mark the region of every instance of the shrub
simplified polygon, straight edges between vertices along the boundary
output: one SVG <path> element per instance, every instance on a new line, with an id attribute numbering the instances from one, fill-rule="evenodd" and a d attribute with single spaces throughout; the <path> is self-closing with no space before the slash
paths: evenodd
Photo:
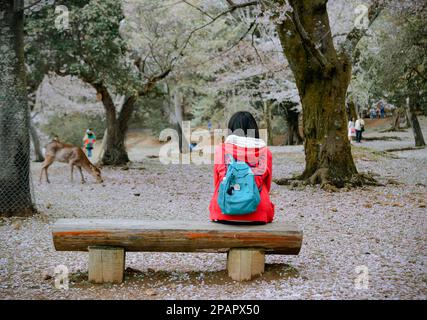
<path id="1" fill-rule="evenodd" d="M 102 139 L 104 132 L 106 128 L 105 119 L 103 116 L 94 114 L 72 113 L 68 114 L 61 114 L 57 113 L 49 118 L 49 122 L 42 127 L 42 131 L 51 137 L 58 136 L 60 141 L 81 146 L 82 146 L 83 142 L 82 140 L 85 133 L 86 129 L 91 128 L 94 132 L 98 140 Z"/>

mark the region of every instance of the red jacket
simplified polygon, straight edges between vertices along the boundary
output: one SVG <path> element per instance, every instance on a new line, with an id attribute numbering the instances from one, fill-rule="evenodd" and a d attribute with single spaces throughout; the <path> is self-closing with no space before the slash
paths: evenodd
<path id="1" fill-rule="evenodd" d="M 253 138 L 239 137 L 231 134 L 224 143 L 216 147 L 215 151 L 214 174 L 214 193 L 209 207 L 211 220 L 255 221 L 264 222 L 272 222 L 274 215 L 274 204 L 271 203 L 269 194 L 272 178 L 272 156 L 271 152 L 262 140 Z M 223 178 L 226 174 L 227 168 L 225 161 L 225 154 L 232 154 L 235 159 L 239 161 L 245 161 L 252 169 L 255 175 L 255 180 L 257 184 L 261 189 L 260 195 L 261 200 L 256 211 L 252 213 L 243 215 L 227 215 L 223 214 L 217 202 L 219 185 Z"/>

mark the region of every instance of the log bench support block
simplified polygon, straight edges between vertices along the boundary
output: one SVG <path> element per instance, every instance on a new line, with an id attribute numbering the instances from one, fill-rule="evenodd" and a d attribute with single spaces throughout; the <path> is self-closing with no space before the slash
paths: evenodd
<path id="1" fill-rule="evenodd" d="M 117 247 L 101 246 L 88 246 L 89 256 L 89 281 L 96 283 L 122 283 L 124 279 L 125 256 L 125 252 L 124 248 Z"/>
<path id="2" fill-rule="evenodd" d="M 228 275 L 234 280 L 239 281 L 243 281 L 250 280 L 254 277 L 263 273 L 265 265 L 265 254 L 263 250 L 256 249 L 238 248 L 233 248 L 228 251 L 227 260 L 227 265 Z"/>

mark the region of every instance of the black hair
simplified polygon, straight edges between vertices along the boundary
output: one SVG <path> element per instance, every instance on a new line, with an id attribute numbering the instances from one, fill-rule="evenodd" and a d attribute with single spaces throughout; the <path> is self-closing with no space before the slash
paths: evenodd
<path id="1" fill-rule="evenodd" d="M 248 137 L 248 129 L 249 131 L 249 136 L 259 139 L 259 131 L 258 126 L 255 119 L 251 113 L 246 111 L 241 111 L 234 114 L 230 119 L 228 125 L 228 129 L 234 134 L 239 136 L 243 136 Z"/>

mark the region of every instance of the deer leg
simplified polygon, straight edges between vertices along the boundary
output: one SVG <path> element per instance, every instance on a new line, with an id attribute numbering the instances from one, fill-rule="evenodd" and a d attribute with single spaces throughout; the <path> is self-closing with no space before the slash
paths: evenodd
<path id="1" fill-rule="evenodd" d="M 46 157 L 44 162 L 43 163 L 40 176 L 40 181 L 41 183 L 43 172 L 44 170 L 45 172 L 46 178 L 46 182 L 49 183 L 50 183 L 48 176 L 48 167 L 54 162 L 54 158 L 52 157 Z"/>
<path id="2" fill-rule="evenodd" d="M 45 160 L 42 165 L 41 171 L 40 172 L 39 183 L 43 182 L 42 181 L 43 172 L 44 172 L 47 161 L 48 160 Z"/>
<path id="3" fill-rule="evenodd" d="M 85 183 L 85 182 L 81 166 L 77 166 L 79 170 L 81 177 L 81 182 L 82 184 Z"/>
<path id="4" fill-rule="evenodd" d="M 48 177 L 48 167 L 46 167 L 44 168 L 45 172 L 46 178 L 47 183 L 50 183 L 50 181 Z"/>

